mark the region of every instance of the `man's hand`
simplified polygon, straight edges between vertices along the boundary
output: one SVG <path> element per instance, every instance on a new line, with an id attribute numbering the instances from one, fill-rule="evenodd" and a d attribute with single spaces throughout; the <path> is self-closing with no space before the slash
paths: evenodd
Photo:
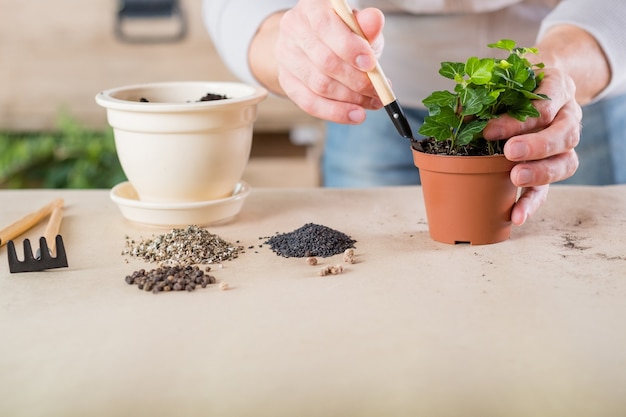
<path id="1" fill-rule="evenodd" d="M 382 105 L 366 73 L 376 66 L 376 54 L 382 47 L 381 31 L 384 24 L 384 16 L 378 9 L 368 8 L 354 13 L 364 33 L 372 44 L 353 33 L 335 12 L 329 1 L 309 0 L 301 0 L 295 7 L 277 17 L 278 31 L 273 52 L 277 67 L 272 69 L 277 75 L 277 84 L 274 89 L 288 97 L 305 112 L 321 119 L 346 124 L 357 124 L 365 120 L 365 109 L 380 109 Z M 254 73 L 255 66 L 264 58 L 255 55 L 250 57 Z M 262 79 L 263 75 L 255 72 L 256 77 Z"/>
<path id="2" fill-rule="evenodd" d="M 511 171 L 511 179 L 514 184 L 524 189 L 512 212 L 512 222 L 518 225 L 522 224 L 536 211 L 546 198 L 548 191 L 548 184 L 568 178 L 575 172 L 578 166 L 578 158 L 574 149 L 579 142 L 581 127 L 582 111 L 575 99 L 576 88 L 572 79 L 563 72 L 556 69 L 548 68 L 544 70 L 545 76 L 536 92 L 548 95 L 551 100 L 538 100 L 534 104 L 542 116 L 535 118 L 529 118 L 523 123 L 509 116 L 504 116 L 490 121 L 484 132 L 485 138 L 492 140 L 509 138 L 504 148 L 505 157 L 512 161 L 520 161 Z"/>

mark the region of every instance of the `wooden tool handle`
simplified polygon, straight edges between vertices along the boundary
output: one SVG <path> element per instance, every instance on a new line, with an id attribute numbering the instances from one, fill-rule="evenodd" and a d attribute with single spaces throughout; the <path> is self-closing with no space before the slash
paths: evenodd
<path id="1" fill-rule="evenodd" d="M 384 106 L 386 106 L 396 100 L 396 98 L 386 77 L 378 61 L 375 68 L 371 71 L 367 72 L 367 74 Z M 359 25 L 353 12 L 346 0 L 330 0 L 336 13 L 353 32 L 366 40 L 367 39 Z"/>
<path id="2" fill-rule="evenodd" d="M 44 233 L 45 238 L 49 249 L 51 253 L 55 253 L 56 247 L 56 236 L 58 235 L 63 215 L 63 206 L 61 205 L 53 209 Z"/>
<path id="3" fill-rule="evenodd" d="M 0 247 L 7 243 L 9 241 L 22 234 L 31 228 L 53 212 L 55 208 L 62 207 L 64 203 L 63 199 L 56 199 L 45 206 L 34 212 L 27 215 L 21 219 L 1 230 L 0 231 Z"/>

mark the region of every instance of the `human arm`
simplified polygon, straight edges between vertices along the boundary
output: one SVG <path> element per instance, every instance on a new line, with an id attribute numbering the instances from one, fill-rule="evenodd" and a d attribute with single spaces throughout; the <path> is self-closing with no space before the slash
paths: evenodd
<path id="1" fill-rule="evenodd" d="M 256 80 L 273 93 L 282 96 L 286 95 L 280 84 L 278 74 L 279 72 L 278 63 L 275 56 L 275 51 L 280 29 L 280 23 L 286 11 L 280 11 L 273 14 L 264 20 L 251 42 L 248 52 L 248 61 L 250 65 L 250 69 Z"/>
<path id="2" fill-rule="evenodd" d="M 202 0 L 202 7 L 203 20 L 206 28 L 221 59 L 239 80 L 253 84 L 258 83 L 251 71 L 246 53 L 259 28 L 268 17 L 283 10 L 286 10 L 296 5 L 298 0 Z M 265 58 L 272 59 L 273 52 Z"/>

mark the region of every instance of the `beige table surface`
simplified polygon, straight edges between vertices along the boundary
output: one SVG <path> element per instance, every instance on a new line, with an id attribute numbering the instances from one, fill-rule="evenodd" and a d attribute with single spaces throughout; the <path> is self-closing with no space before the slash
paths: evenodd
<path id="1" fill-rule="evenodd" d="M 68 251 L 69 268 L 10 275 L 4 246 L 0 252 L 0 416 L 542 416 L 626 416 L 626 186 L 596 187 L 552 187 L 547 203 L 526 225 L 514 228 L 510 241 L 488 246 L 446 245 L 430 241 L 419 187 L 354 190 L 300 189 L 254 189 L 234 222 L 208 229 L 228 240 L 255 247 L 213 271 L 217 279 L 228 282 L 232 289 L 224 292 L 217 285 L 189 293 L 146 293 L 124 283 L 125 274 L 155 265 L 121 255 L 127 237 L 141 238 L 168 231 L 129 224 L 103 191 L 0 191 L 0 226 L 4 226 L 58 196 L 66 199 L 66 213 L 61 232 Z M 332 227 L 357 239 L 358 263 L 347 266 L 342 275 L 319 277 L 319 267 L 340 262 L 340 256 L 324 259 L 316 268 L 305 264 L 304 259 L 279 257 L 259 238 L 296 229 L 309 221 Z M 45 222 L 25 235 L 35 239 L 43 233 Z"/>

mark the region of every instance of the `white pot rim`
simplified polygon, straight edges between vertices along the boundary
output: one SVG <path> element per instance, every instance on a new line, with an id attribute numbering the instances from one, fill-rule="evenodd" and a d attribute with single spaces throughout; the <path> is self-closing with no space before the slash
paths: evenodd
<path id="1" fill-rule="evenodd" d="M 257 104 L 269 94 L 265 88 L 238 82 L 226 81 L 168 81 L 166 82 L 159 82 L 136 84 L 113 88 L 101 91 L 95 97 L 97 104 L 108 109 L 127 111 L 152 112 L 175 112 L 204 110 L 218 107 L 222 109 L 226 107 Z M 178 97 L 171 101 L 140 102 L 138 98 L 149 95 L 150 91 L 166 91 L 176 91 Z M 208 93 L 227 95 L 228 99 L 207 101 L 195 101 Z M 132 99 L 120 98 L 120 96 L 134 97 Z"/>

